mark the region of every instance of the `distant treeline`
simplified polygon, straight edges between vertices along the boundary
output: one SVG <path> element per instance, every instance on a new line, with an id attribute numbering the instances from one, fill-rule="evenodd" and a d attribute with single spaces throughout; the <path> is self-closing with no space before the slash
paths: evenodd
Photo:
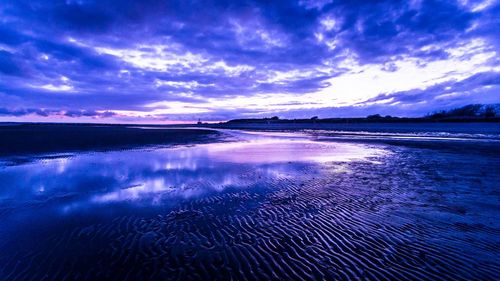
<path id="1" fill-rule="evenodd" d="M 430 122 L 500 122 L 500 105 L 492 105 L 472 104 L 457 108 L 448 110 L 444 110 L 431 113 L 423 117 L 412 118 L 406 117 L 396 117 L 388 115 L 384 116 L 379 114 L 369 115 L 367 117 L 355 118 L 319 118 L 316 116 L 306 119 L 281 119 L 277 116 L 268 118 L 234 119 L 225 123 L 230 124 L 253 123 L 267 124 L 276 123 L 362 123 L 387 122 L 391 123 Z"/>
<path id="2" fill-rule="evenodd" d="M 469 118 L 489 118 L 500 117 L 500 105 L 489 105 L 475 104 L 471 104 L 462 107 L 449 110 L 444 110 L 432 113 L 425 117 L 437 119 L 444 118 L 464 117 Z"/>

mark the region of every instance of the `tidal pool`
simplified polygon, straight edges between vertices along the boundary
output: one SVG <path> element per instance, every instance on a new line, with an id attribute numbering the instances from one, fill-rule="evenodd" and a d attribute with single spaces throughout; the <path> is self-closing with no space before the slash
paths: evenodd
<path id="1" fill-rule="evenodd" d="M 278 177 L 288 177 L 293 178 L 299 176 L 301 165 L 318 164 L 329 162 L 368 161 L 370 157 L 383 154 L 383 150 L 359 144 L 317 142 L 303 134 L 260 134 L 229 131 L 237 140 L 222 142 L 165 148 L 134 149 L 104 152 L 92 152 L 71 154 L 39 156 L 21 165 L 5 162 L 0 171 L 0 199 L 7 200 L 16 205 L 44 201 L 56 197 L 68 197 L 66 205 L 60 202 L 52 206 L 66 212 L 79 206 L 85 208 L 92 204 L 104 204 L 110 202 L 126 202 L 131 205 L 166 204 L 175 203 L 176 198 L 189 198 L 222 191 L 228 188 L 238 189 L 258 185 L 259 181 L 254 178 L 246 178 L 244 171 L 251 171 L 259 176 L 263 181 Z"/>

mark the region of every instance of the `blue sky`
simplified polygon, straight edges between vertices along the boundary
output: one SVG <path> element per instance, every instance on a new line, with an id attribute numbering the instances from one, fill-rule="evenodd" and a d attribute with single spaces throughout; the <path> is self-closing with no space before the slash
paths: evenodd
<path id="1" fill-rule="evenodd" d="M 336 1 L 167 1 L 69 0 L 63 1 L 29 0 L 8 1 L 0 0 L 0 121 L 121 122 L 156 123 L 180 122 L 197 120 L 216 121 L 238 118 L 266 117 L 277 115 L 283 118 L 364 116 L 375 113 L 405 116 L 419 116 L 433 111 L 474 103 L 500 103 L 500 1 Z"/>

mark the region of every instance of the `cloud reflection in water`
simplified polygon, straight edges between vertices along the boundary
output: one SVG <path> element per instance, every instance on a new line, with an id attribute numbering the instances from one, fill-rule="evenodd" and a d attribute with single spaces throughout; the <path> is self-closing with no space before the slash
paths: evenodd
<path id="1" fill-rule="evenodd" d="M 177 200 L 201 196 L 230 189 L 265 187 L 269 182 L 296 176 L 301 173 L 301 168 L 305 165 L 336 161 L 365 160 L 371 156 L 382 153 L 380 149 L 375 149 L 359 144 L 317 142 L 303 138 L 292 138 L 285 136 L 261 136 L 244 141 L 206 144 L 187 147 L 130 150 L 80 154 L 67 158 L 46 159 L 21 165 L 4 167 L 0 172 L 0 198 L 14 200 L 17 204 L 22 204 L 62 197 L 67 198 L 60 207 L 66 212 L 82 207 L 94 205 L 120 202 L 140 206 L 158 205 Z"/>

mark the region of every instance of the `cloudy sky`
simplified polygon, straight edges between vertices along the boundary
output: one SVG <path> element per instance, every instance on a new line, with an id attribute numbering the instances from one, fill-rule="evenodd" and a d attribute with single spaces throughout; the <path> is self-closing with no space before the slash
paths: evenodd
<path id="1" fill-rule="evenodd" d="M 278 115 L 289 118 L 363 116 L 376 113 L 403 116 L 419 116 L 433 111 L 474 103 L 500 103 L 500 1 L 487 0 L 431 1 L 346 1 L 342 0 L 254 1 L 66 0 L 62 1 L 32 0 L 0 0 L 0 121 L 123 122 L 177 122 L 198 120 L 211 121 Z"/>

